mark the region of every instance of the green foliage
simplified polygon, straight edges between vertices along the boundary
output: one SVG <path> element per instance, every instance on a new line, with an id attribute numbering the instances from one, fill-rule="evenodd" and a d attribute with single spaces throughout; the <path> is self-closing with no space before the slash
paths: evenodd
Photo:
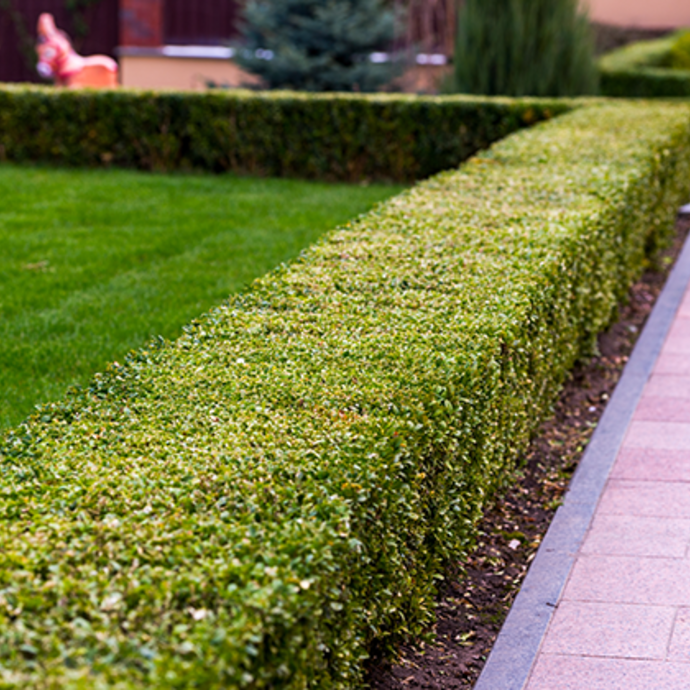
<path id="1" fill-rule="evenodd" d="M 455 90 L 465 93 L 522 96 L 572 96 L 597 93 L 597 75 L 593 55 L 593 41 L 587 18 L 579 9 L 577 0 L 467 0 L 460 13 L 455 60 Z"/>
<path id="2" fill-rule="evenodd" d="M 645 262 L 645 253 L 667 237 L 690 182 L 690 109 L 685 105 L 604 104 L 582 109 L 509 138 L 455 170 L 426 181 L 347 226 L 192 325 L 179 340 L 146 348 L 12 432 L 0 447 L 0 502 L 5 527 L 0 533 L 0 677 L 5 688 L 228 688 L 341 689 L 361 687 L 361 664 L 373 639 L 386 646 L 423 629 L 433 617 L 434 576 L 466 554 L 486 498 L 512 480 L 511 471 L 575 360 L 588 350 Z"/>
<path id="3" fill-rule="evenodd" d="M 375 91 L 395 77 L 396 67 L 393 62 L 375 63 L 370 60 L 371 53 L 391 49 L 396 29 L 395 13 L 385 0 L 249 0 L 243 11 L 243 42 L 236 58 L 237 62 L 248 70 L 262 77 L 270 88 L 287 88 L 308 91 Z"/>
<path id="4" fill-rule="evenodd" d="M 26 67 L 33 72 L 36 66 L 37 58 L 35 47 L 35 41 L 32 28 L 29 27 L 25 18 L 15 5 L 16 0 L 0 0 L 0 16 L 4 15 L 9 19 L 12 24 L 17 41 L 17 47 L 22 55 Z"/>
<path id="5" fill-rule="evenodd" d="M 686 71 L 672 68 L 674 44 L 682 38 L 682 34 L 675 34 L 668 37 L 651 41 L 643 41 L 629 45 L 603 56 L 599 62 L 602 93 L 607 96 L 631 98 L 635 97 L 642 98 L 690 97 L 690 75 Z"/>
<path id="6" fill-rule="evenodd" d="M 5 164 L 0 167 L 0 317 L 0 429 L 16 424 L 32 412 L 36 403 L 60 399 L 69 385 L 86 384 L 95 372 L 155 336 L 176 337 L 185 324 L 280 263 L 294 257 L 327 230 L 369 209 L 372 205 L 400 189 L 375 185 L 357 186 L 202 175 L 150 175 L 125 171 L 61 170 L 26 168 Z"/>
<path id="7" fill-rule="evenodd" d="M 86 17 L 88 10 L 92 7 L 94 7 L 102 2 L 102 0 L 65 0 L 65 8 L 70 15 L 72 27 L 76 38 L 82 39 L 89 35 L 89 26 Z"/>
<path id="8" fill-rule="evenodd" d="M 573 108 L 573 102 L 448 97 L 426 98 L 404 96 L 316 95 L 293 93 L 161 93 L 126 91 L 73 91 L 36 87 L 0 87 L 0 156 L 15 161 L 39 161 L 78 166 L 113 165 L 151 170 L 193 169 L 345 181 L 380 180 L 412 181 L 455 166 L 482 148 L 516 130 Z"/>
<path id="9" fill-rule="evenodd" d="M 673 69 L 690 70 L 690 31 L 683 31 L 677 36 L 670 50 L 670 62 L 669 66 Z"/>

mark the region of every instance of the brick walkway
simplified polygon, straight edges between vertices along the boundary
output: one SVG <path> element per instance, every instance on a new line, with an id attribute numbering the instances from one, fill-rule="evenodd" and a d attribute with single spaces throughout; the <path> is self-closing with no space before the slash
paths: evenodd
<path id="1" fill-rule="evenodd" d="M 528 690 L 639 690 L 690 689 L 690 288 L 687 291 L 635 410 L 609 478 L 541 646 L 527 686 Z"/>

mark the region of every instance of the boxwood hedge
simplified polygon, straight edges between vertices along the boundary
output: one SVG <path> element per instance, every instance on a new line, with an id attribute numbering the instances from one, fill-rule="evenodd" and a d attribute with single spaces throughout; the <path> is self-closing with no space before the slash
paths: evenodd
<path id="1" fill-rule="evenodd" d="M 677 207 L 690 191 L 690 106 L 605 104 L 584 108 L 512 136 L 453 171 L 432 178 L 350 224 L 196 322 L 176 342 L 155 342 L 95 378 L 91 386 L 41 410 L 0 444 L 0 688 L 354 688 L 361 682 L 361 665 L 374 639 L 385 646 L 424 629 L 432 619 L 435 578 L 468 551 L 475 523 L 491 493 L 510 482 L 516 461 L 574 361 L 589 350 L 652 249 L 668 236 Z"/>
<path id="2" fill-rule="evenodd" d="M 0 157 L 16 161 L 44 161 L 77 166 L 114 165 L 152 170 L 199 169 L 255 174 L 352 181 L 367 179 L 412 181 L 458 165 L 470 155 L 517 130 L 566 111 L 574 106 L 567 101 L 527 99 L 519 100 L 455 96 L 437 98 L 394 95 L 301 94 L 292 92 L 219 92 L 193 93 L 118 91 L 73 91 L 24 86 L 1 86 L 0 91 Z"/>
<path id="3" fill-rule="evenodd" d="M 668 64 L 672 48 L 677 38 L 675 34 L 668 37 L 651 41 L 645 41 L 634 43 L 607 54 L 600 61 L 601 91 L 604 96 L 634 98 L 677 97 L 690 97 L 690 71 L 670 68 Z"/>

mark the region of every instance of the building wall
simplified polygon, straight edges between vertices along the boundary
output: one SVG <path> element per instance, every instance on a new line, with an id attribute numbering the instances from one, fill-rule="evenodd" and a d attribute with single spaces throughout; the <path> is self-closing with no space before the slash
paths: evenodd
<path id="1" fill-rule="evenodd" d="M 120 58 L 120 76 L 121 84 L 126 87 L 149 89 L 204 90 L 210 81 L 219 86 L 234 87 L 258 83 L 258 78 L 243 71 L 229 59 L 224 60 L 159 56 L 139 56 L 122 54 Z"/>
<path id="2" fill-rule="evenodd" d="M 594 21 L 626 27 L 634 27 L 656 29 L 676 28 L 685 26 L 690 27 L 690 0 L 586 0 L 589 5 L 590 16 Z"/>
<path id="3" fill-rule="evenodd" d="M 119 0 L 120 46 L 158 47 L 164 43 L 163 29 L 164 5 L 163 0 Z"/>

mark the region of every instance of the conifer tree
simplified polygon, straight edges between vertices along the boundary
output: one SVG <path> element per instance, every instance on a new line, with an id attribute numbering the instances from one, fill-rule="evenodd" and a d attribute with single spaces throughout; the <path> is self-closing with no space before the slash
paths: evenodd
<path id="1" fill-rule="evenodd" d="M 528 96 L 571 96 L 596 93 L 597 87 L 597 72 L 594 60 L 593 41 L 587 16 L 580 9 L 578 0 L 466 0 L 458 20 L 458 36 L 455 58 L 455 90 L 465 93 L 492 95 Z"/>
<path id="2" fill-rule="evenodd" d="M 395 13 L 384 0 L 248 0 L 243 12 L 243 40 L 235 60 L 247 70 L 262 77 L 269 87 L 314 91 L 374 91 L 395 76 L 396 67 L 392 61 L 377 61 L 376 54 L 390 49 L 395 36 L 396 22 Z"/>

